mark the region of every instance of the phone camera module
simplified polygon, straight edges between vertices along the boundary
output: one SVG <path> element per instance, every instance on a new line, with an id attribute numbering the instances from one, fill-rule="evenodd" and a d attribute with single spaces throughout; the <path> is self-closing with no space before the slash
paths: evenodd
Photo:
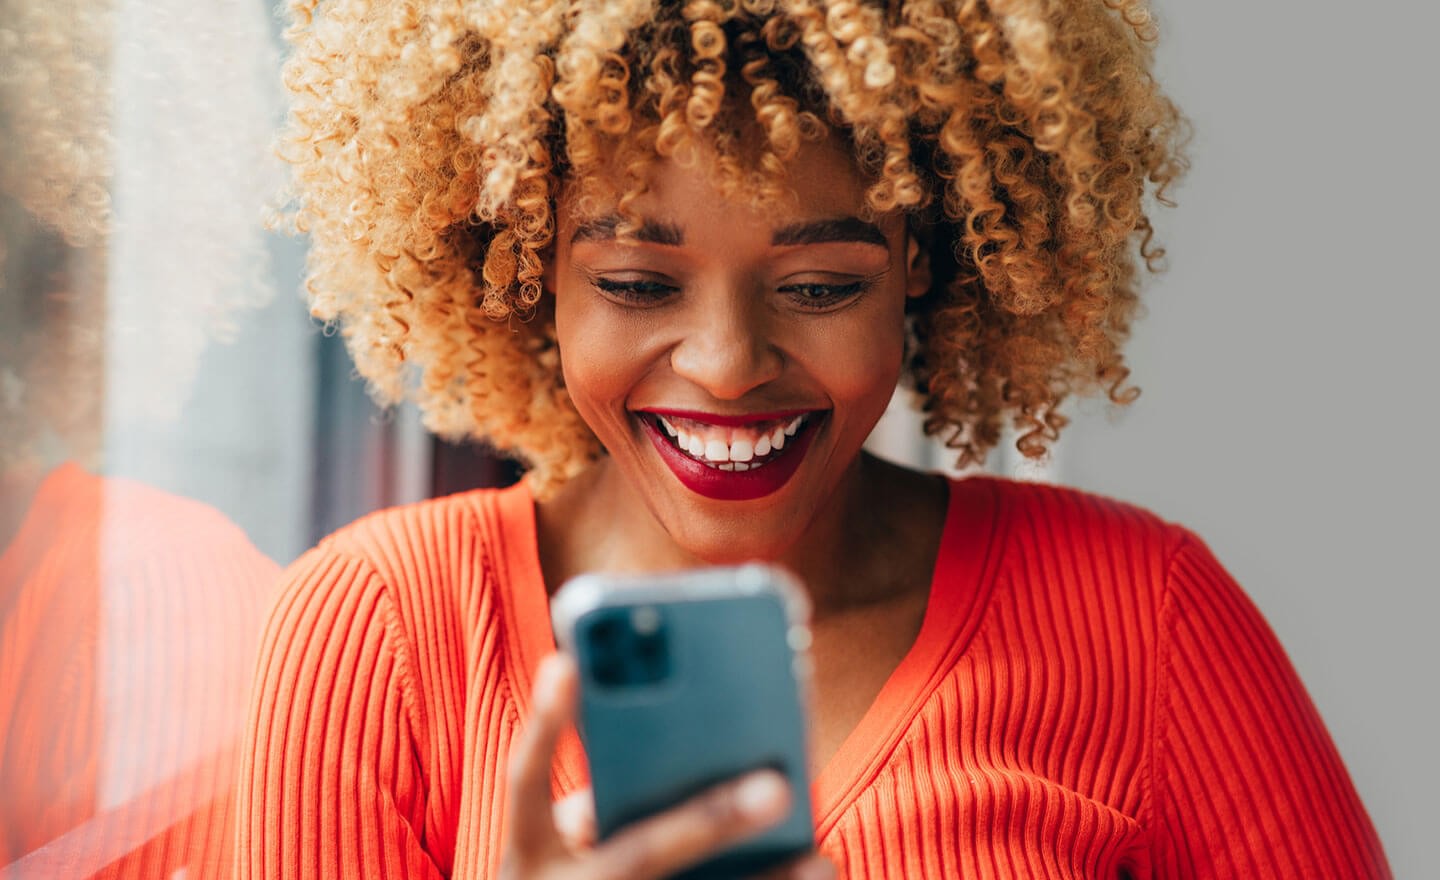
<path id="1" fill-rule="evenodd" d="M 597 615 L 585 628 L 590 676 L 600 685 L 611 688 L 623 688 L 650 685 L 667 679 L 672 671 L 669 642 L 664 616 L 659 609 L 648 605 L 631 609 L 613 609 Z"/>

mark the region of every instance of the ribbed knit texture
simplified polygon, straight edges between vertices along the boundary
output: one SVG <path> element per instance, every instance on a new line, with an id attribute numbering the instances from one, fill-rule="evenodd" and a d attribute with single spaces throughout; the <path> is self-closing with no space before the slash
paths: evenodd
<path id="1" fill-rule="evenodd" d="M 1073 491 L 977 478 L 952 483 L 949 513 L 922 631 L 869 710 L 814 783 L 818 844 L 847 877 L 944 878 L 1388 878 L 1380 843 L 1322 724 L 1277 641 L 1249 601 L 1195 536 L 1135 508 Z M 523 485 L 499 492 L 474 492 L 372 515 L 328 539 L 292 566 L 265 639 L 239 792 L 239 877 L 494 877 L 503 838 L 506 767 L 538 662 L 554 646 L 537 554 L 532 499 Z M 583 755 L 573 735 L 564 740 L 552 774 L 557 797 L 587 783 Z"/>
<path id="2" fill-rule="evenodd" d="M 243 532 L 211 507 L 130 481 L 95 476 L 72 464 L 59 467 L 43 481 L 15 538 L 0 557 L 0 877 L 71 878 L 223 878 L 233 872 L 233 783 L 259 637 L 280 568 L 251 545 Z"/>

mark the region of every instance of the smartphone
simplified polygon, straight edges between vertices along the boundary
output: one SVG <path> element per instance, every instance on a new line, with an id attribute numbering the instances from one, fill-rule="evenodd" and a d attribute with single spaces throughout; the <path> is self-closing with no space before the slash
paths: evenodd
<path id="1" fill-rule="evenodd" d="M 804 704 L 809 684 L 809 603 L 794 577 L 775 567 L 753 564 L 656 575 L 585 574 L 566 583 L 551 601 L 552 617 L 558 644 L 575 658 L 580 676 L 579 730 L 589 761 L 598 835 L 602 841 L 627 824 L 669 808 L 718 783 L 759 768 L 773 768 L 787 778 L 791 793 L 791 812 L 780 824 L 677 876 L 685 879 L 746 877 L 810 852 L 814 845 Z"/>

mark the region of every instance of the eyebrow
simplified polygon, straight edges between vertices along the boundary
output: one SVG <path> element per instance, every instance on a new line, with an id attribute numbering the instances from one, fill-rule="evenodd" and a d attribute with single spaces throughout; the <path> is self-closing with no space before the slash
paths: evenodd
<path id="1" fill-rule="evenodd" d="M 644 242 L 670 246 L 679 246 L 684 244 L 683 231 L 677 224 L 646 219 L 634 235 L 637 240 Z M 577 226 L 571 238 L 571 244 L 582 241 L 600 241 L 613 240 L 622 221 L 618 215 L 608 215 L 587 221 Z"/>
<path id="2" fill-rule="evenodd" d="M 852 216 L 848 217 L 803 222 L 789 225 L 775 231 L 771 241 L 773 246 L 790 246 L 837 242 L 855 242 L 888 247 L 888 240 L 877 225 Z"/>
<path id="3" fill-rule="evenodd" d="M 793 246 L 841 242 L 852 242 L 888 247 L 888 242 L 884 234 L 876 224 L 851 216 L 793 223 L 776 230 L 772 237 L 771 246 Z M 643 221 L 634 236 L 637 241 L 675 247 L 685 244 L 683 230 L 676 224 L 648 219 Z M 578 225 L 571 237 L 571 244 L 582 241 L 600 241 L 613 240 L 622 221 L 618 215 L 608 215 L 590 220 Z"/>

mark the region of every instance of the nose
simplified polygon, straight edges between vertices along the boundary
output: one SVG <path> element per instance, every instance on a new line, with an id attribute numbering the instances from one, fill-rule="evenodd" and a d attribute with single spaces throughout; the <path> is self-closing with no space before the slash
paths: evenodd
<path id="1" fill-rule="evenodd" d="M 774 338 L 772 322 L 759 297 L 749 290 L 734 288 L 695 298 L 699 303 L 691 312 L 686 331 L 670 352 L 671 366 L 677 375 L 699 386 L 717 400 L 736 400 L 780 376 L 784 367 L 784 357 Z"/>

